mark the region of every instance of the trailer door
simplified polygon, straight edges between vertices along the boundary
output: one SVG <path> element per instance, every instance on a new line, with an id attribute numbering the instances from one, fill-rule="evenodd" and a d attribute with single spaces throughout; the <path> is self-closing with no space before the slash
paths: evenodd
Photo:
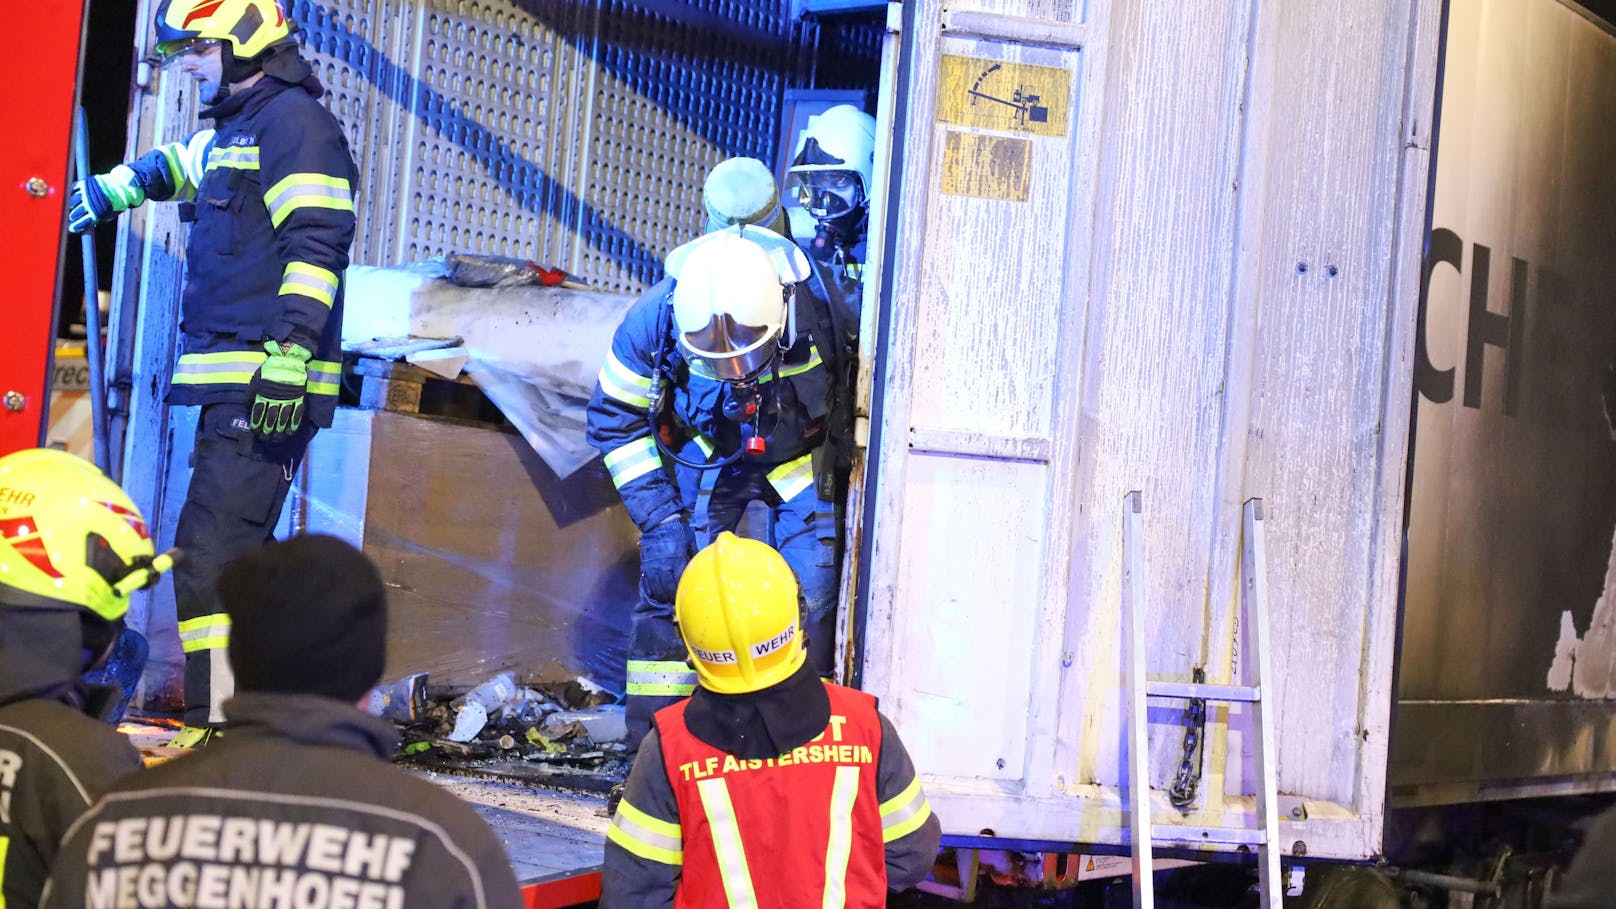
<path id="1" fill-rule="evenodd" d="M 1230 681 L 1240 663 L 1235 602 L 1242 501 L 1265 499 L 1282 787 L 1299 811 L 1283 839 L 1305 841 L 1310 855 L 1368 856 L 1378 845 L 1397 595 L 1402 487 L 1439 2 L 1395 0 L 1358 4 L 1013 0 L 982 9 L 925 0 L 905 4 L 893 171 L 861 561 L 859 670 L 911 747 L 947 833 L 1089 843 L 1124 841 L 1120 623 L 1121 500 L 1133 488 L 1144 492 L 1148 650 L 1153 674 L 1186 681 L 1198 665 L 1213 683 Z M 1210 710 L 1204 756 L 1191 766 L 1201 793 L 1188 817 L 1169 808 L 1163 791 L 1182 765 L 1183 711 L 1165 704 L 1150 713 L 1157 823 L 1251 826 L 1250 723 L 1240 710 Z"/>

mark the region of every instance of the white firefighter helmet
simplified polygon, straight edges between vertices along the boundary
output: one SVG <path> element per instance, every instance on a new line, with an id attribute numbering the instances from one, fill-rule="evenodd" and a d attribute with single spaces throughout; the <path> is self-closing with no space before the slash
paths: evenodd
<path id="1" fill-rule="evenodd" d="M 809 118 L 808 124 L 799 136 L 792 163 L 787 174 L 787 187 L 802 207 L 819 219 L 839 218 L 867 204 L 872 190 L 876 123 L 873 117 L 854 106 L 843 104 Z"/>
<path id="2" fill-rule="evenodd" d="M 790 241 L 764 228 L 738 225 L 693 240 L 669 254 L 666 268 L 676 282 L 672 294 L 673 316 L 680 349 L 696 374 L 723 381 L 742 382 L 758 376 L 774 359 L 790 320 L 791 288 L 809 274 L 805 256 Z"/>

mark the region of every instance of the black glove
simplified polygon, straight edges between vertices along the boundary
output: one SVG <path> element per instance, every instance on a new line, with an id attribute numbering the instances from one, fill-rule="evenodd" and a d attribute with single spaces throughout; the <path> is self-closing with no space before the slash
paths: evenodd
<path id="1" fill-rule="evenodd" d="M 683 516 L 675 516 L 645 531 L 640 541 L 642 585 L 647 596 L 658 602 L 669 604 L 674 602 L 679 579 L 696 549 L 694 534 Z"/>

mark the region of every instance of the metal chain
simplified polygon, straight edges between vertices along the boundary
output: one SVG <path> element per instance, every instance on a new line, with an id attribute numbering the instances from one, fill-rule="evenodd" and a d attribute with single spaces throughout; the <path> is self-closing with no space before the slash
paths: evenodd
<path id="1" fill-rule="evenodd" d="M 1204 699 L 1190 699 L 1186 715 L 1181 757 L 1176 776 L 1168 791 L 1170 803 L 1183 814 L 1190 814 L 1197 794 L 1203 754 L 1202 743 L 1205 729 L 1206 703 Z M 1194 684 L 1202 684 L 1206 681 L 1204 667 L 1195 667 L 1192 674 Z"/>

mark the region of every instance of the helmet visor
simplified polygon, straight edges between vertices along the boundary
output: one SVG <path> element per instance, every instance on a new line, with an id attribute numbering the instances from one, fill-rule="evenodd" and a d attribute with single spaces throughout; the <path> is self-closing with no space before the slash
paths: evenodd
<path id="1" fill-rule="evenodd" d="M 743 381 L 754 377 L 771 361 L 777 345 L 767 343 L 775 332 L 770 326 L 752 326 L 741 323 L 728 314 L 717 314 L 699 330 L 682 333 L 681 342 L 692 372 L 708 379 L 730 382 Z"/>
<path id="2" fill-rule="evenodd" d="M 864 193 L 856 173 L 843 170 L 818 170 L 814 171 L 794 171 L 788 174 L 787 185 L 799 205 L 818 219 L 835 218 L 853 211 L 865 202 Z"/>
<path id="3" fill-rule="evenodd" d="M 160 44 L 157 48 L 158 67 L 166 69 L 178 64 L 194 56 L 200 56 L 222 44 L 222 40 L 217 38 L 196 37 Z"/>

